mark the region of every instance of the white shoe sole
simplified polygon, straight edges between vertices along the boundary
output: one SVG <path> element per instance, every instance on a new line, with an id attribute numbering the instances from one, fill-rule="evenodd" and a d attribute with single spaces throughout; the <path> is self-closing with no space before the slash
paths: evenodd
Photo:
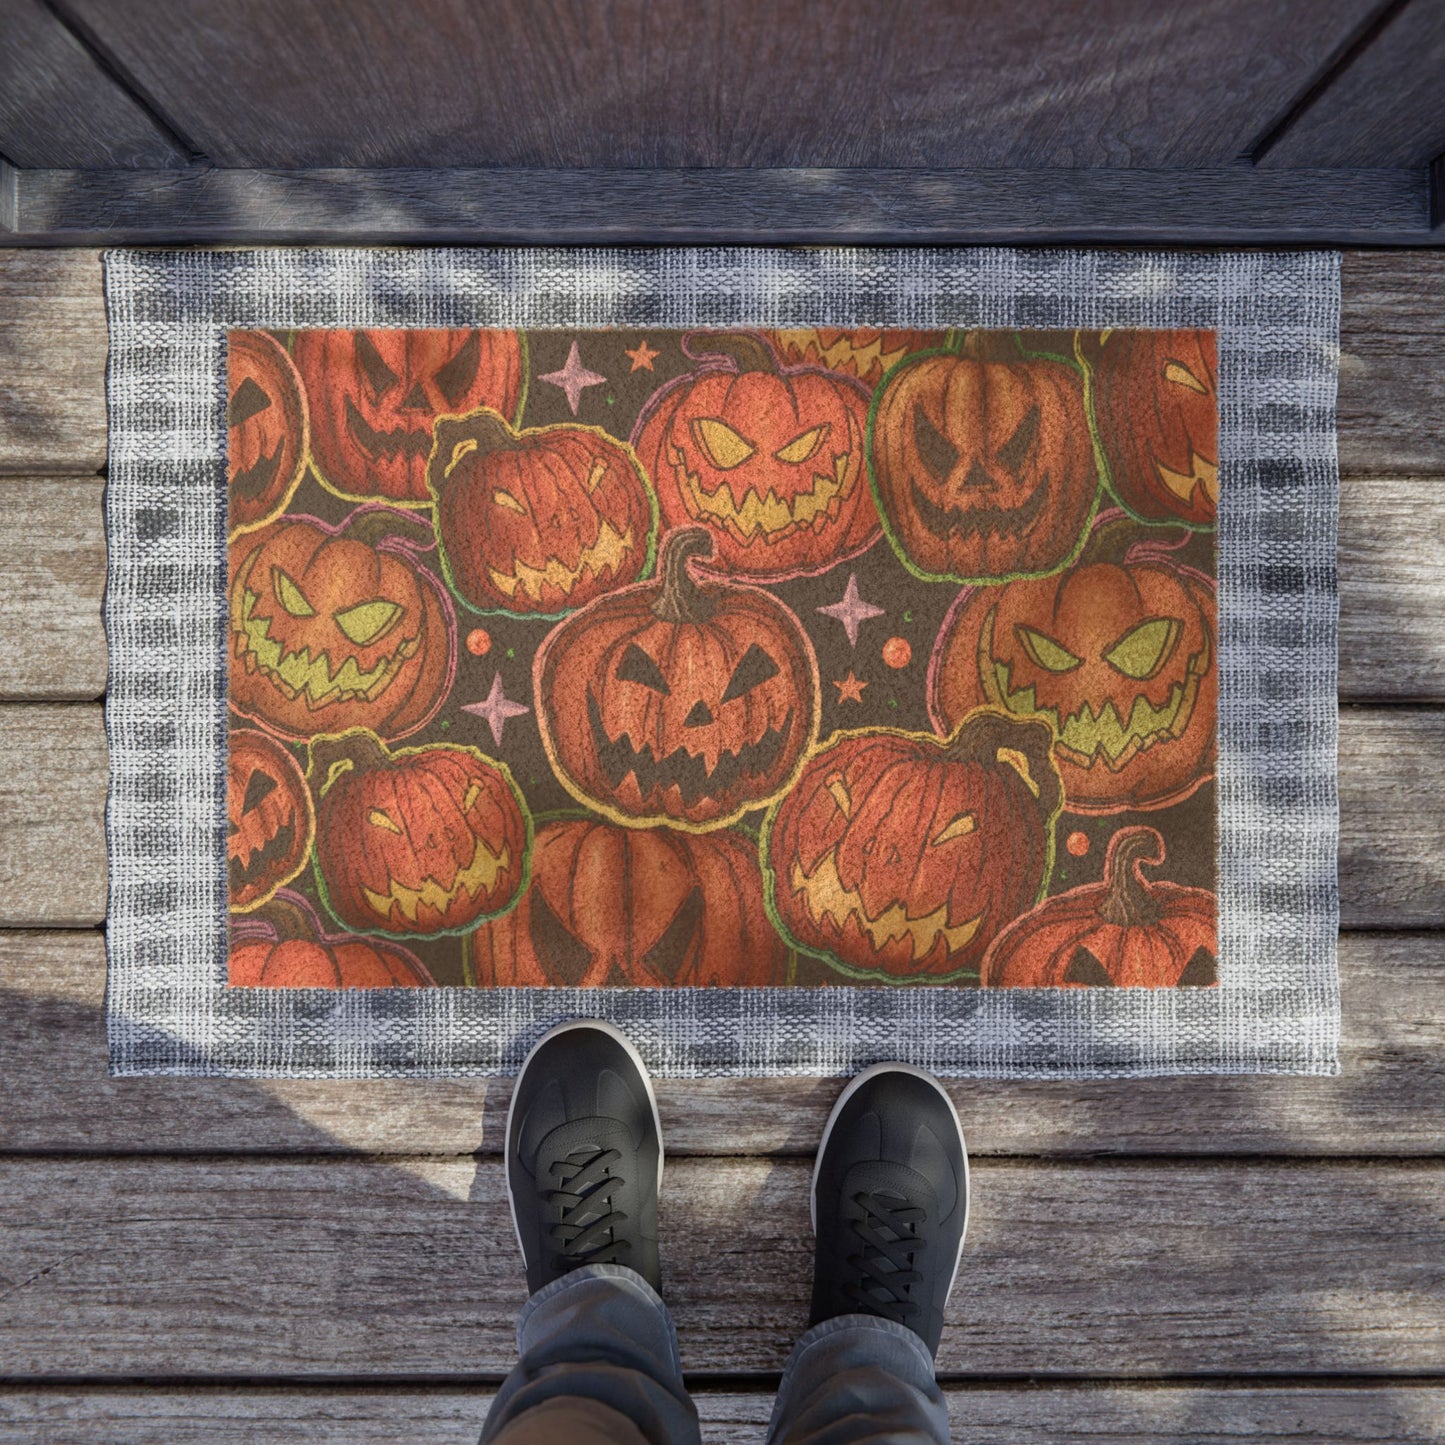
<path id="1" fill-rule="evenodd" d="M 950 1294 L 960 1266 L 970 1213 L 971 1193 L 968 1153 L 960 1119 L 951 1099 L 935 1077 L 923 1070 L 907 1064 L 882 1062 L 869 1067 L 853 1078 L 837 1099 L 826 1123 L 815 1161 L 810 1191 L 810 1217 L 813 1230 L 816 1236 L 817 1186 L 824 1153 L 834 1128 L 845 1106 L 862 1086 L 877 1075 L 887 1072 L 903 1072 L 928 1083 L 946 1103 L 955 1126 L 963 1160 L 964 1231 L 961 1236 L 949 1287 Z"/>
<path id="2" fill-rule="evenodd" d="M 516 1214 L 515 1194 L 511 1186 L 508 1152 L 512 1133 L 513 1116 L 519 1092 L 517 1085 L 536 1054 L 549 1041 L 562 1034 L 584 1028 L 603 1032 L 620 1044 L 638 1069 L 646 1089 L 659 1146 L 658 1175 L 658 1189 L 660 1197 L 664 1160 L 660 1117 L 650 1074 L 638 1050 L 622 1031 L 606 1021 L 593 1019 L 576 1019 L 557 1025 L 542 1036 L 528 1053 L 518 1071 L 507 1113 L 504 1136 L 504 1172 L 507 1176 L 507 1192 L 514 1230 L 525 1267 L 526 1257 Z"/>

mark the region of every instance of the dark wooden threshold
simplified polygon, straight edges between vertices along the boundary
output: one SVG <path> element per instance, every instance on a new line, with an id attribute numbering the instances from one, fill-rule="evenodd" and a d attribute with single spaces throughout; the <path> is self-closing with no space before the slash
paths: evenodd
<path id="1" fill-rule="evenodd" d="M 1247 166 L 1193 170 L 755 170 L 347 169 L 295 171 L 214 169 L 69 171 L 17 169 L 0 162 L 0 246 L 260 243 L 738 243 L 940 244 L 1045 242 L 1430 246 L 1445 243 L 1445 233 L 1426 169 L 1269 170 Z"/>

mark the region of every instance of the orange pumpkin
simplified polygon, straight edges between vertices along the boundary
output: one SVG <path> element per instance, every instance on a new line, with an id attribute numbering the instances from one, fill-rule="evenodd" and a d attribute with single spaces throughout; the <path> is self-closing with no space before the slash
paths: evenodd
<path id="1" fill-rule="evenodd" d="M 456 663 L 456 620 L 441 580 L 420 564 L 420 540 L 431 541 L 431 532 L 414 517 L 385 508 L 368 506 L 335 526 L 309 516 L 287 515 L 232 543 L 229 552 L 230 698 L 236 711 L 285 737 L 301 740 L 317 733 L 363 726 L 393 740 L 417 731 L 433 717 L 450 687 Z"/>
<path id="2" fill-rule="evenodd" d="M 755 846 L 733 829 L 696 836 L 665 829 L 626 829 L 593 819 L 557 820 L 537 828 L 529 889 L 515 910 L 475 931 L 466 945 L 476 983 L 481 986 L 661 987 L 770 986 L 785 983 L 789 954 L 767 919 Z"/>
<path id="3" fill-rule="evenodd" d="M 277 889 L 294 878 L 304 867 L 314 835 L 314 815 L 310 795 L 299 764 L 282 744 L 256 729 L 232 725 L 229 731 L 227 796 L 229 909 L 245 913 L 268 900 Z"/>
<path id="4" fill-rule="evenodd" d="M 820 366 L 856 378 L 871 392 L 885 373 L 911 352 L 940 345 L 945 333 L 914 330 L 863 328 L 813 328 L 771 331 L 767 336 L 786 365 Z"/>
<path id="5" fill-rule="evenodd" d="M 1094 399 L 1100 442 L 1110 469 L 1113 492 L 1128 510 L 1145 521 L 1181 520 L 1193 526 L 1212 526 L 1217 512 L 1219 459 L 1218 372 L 1215 332 L 1202 330 L 1108 332 L 1094 353 Z"/>
<path id="6" fill-rule="evenodd" d="M 232 533 L 253 528 L 286 507 L 304 471 L 309 442 L 309 418 L 300 379 L 286 350 L 265 331 L 233 331 L 228 334 L 227 365 L 227 466 L 229 497 L 229 528 Z"/>
<path id="7" fill-rule="evenodd" d="M 445 575 L 460 599 L 476 611 L 555 618 L 643 575 L 652 562 L 658 504 L 631 448 L 596 428 L 571 423 L 516 431 L 495 411 L 487 409 L 438 421 L 426 482 L 436 502 L 436 527 Z"/>
<path id="8" fill-rule="evenodd" d="M 814 574 L 856 555 L 874 542 L 879 531 L 865 479 L 864 444 L 868 398 L 862 386 L 838 373 L 811 367 L 781 367 L 769 345 L 755 335 L 693 332 L 683 343 L 691 356 L 714 359 L 659 389 L 644 407 L 632 435 L 637 454 L 656 486 L 664 527 L 705 525 L 715 540 L 708 571 L 770 582 Z"/>
<path id="9" fill-rule="evenodd" d="M 791 783 L 817 730 L 821 703 L 817 663 L 803 626 L 783 604 L 762 589 L 731 583 L 699 583 L 688 572 L 691 559 L 710 555 L 713 541 L 706 529 L 692 528 L 672 533 L 662 544 L 658 578 L 604 595 L 550 631 L 534 659 L 534 692 L 541 740 L 560 782 L 577 800 L 616 821 L 634 826 L 657 823 L 699 831 L 723 827 L 764 804 Z"/>
<path id="10" fill-rule="evenodd" d="M 521 333 L 508 330 L 305 330 L 294 333 L 293 355 L 311 406 L 313 468 L 326 488 L 353 500 L 387 500 L 406 505 L 429 505 L 425 475 L 433 441 L 433 425 L 439 416 L 490 407 L 510 418 L 520 417 L 525 391 L 525 350 Z"/>
<path id="11" fill-rule="evenodd" d="M 1215 759 L 1217 688 L 1215 597 L 1209 579 L 1175 562 L 1165 546 L 1155 547 L 1116 510 L 1101 516 L 1080 563 L 1053 578 L 1016 580 L 1002 587 L 964 589 L 944 620 L 929 668 L 929 709 L 936 728 L 946 732 L 976 706 L 987 704 L 1019 716 L 1045 719 L 1057 738 L 1055 752 L 1070 810 L 1095 814 L 1159 808 L 1184 800 L 1212 775 Z"/>
<path id="12" fill-rule="evenodd" d="M 904 566 L 926 581 L 994 581 L 1011 576 L 1047 574 L 1060 568 L 1077 549 L 1097 498 L 1097 474 L 1080 371 L 1062 361 L 1024 357 L 1008 334 L 974 332 L 955 336 L 946 348 L 910 355 L 889 373 L 875 395 L 869 423 L 869 473 L 886 532 Z"/>
<path id="13" fill-rule="evenodd" d="M 258 910 L 231 925 L 228 973 L 230 987 L 349 988 L 435 987 L 435 980 L 417 957 L 391 940 L 324 933 L 316 914 L 301 894 L 283 890 Z"/>
<path id="14" fill-rule="evenodd" d="M 1165 862 L 1164 839 L 1151 827 L 1130 827 L 1119 830 L 1109 843 L 1102 883 L 1085 885 L 1047 899 L 1000 933 L 988 950 L 982 970 L 985 985 L 1011 987 L 1101 986 L 1130 987 L 1208 986 L 1218 983 L 1215 895 L 1205 890 L 1143 879 L 1141 867 Z"/>
<path id="15" fill-rule="evenodd" d="M 312 740 L 307 778 L 316 800 L 315 876 L 325 906 L 344 926 L 359 930 L 428 937 L 460 932 L 513 906 L 525 884 L 531 835 L 531 818 L 506 766 L 467 746 L 444 744 L 389 750 L 375 734 L 360 729 Z"/>
<path id="16" fill-rule="evenodd" d="M 869 982 L 975 980 L 983 953 L 1000 928 L 1037 901 L 1052 871 L 1053 826 L 1062 797 L 1046 726 L 982 709 L 966 720 L 948 740 L 883 728 L 839 733 L 811 756 L 796 787 L 769 810 L 762 832 L 764 879 L 770 913 L 793 945 Z"/>

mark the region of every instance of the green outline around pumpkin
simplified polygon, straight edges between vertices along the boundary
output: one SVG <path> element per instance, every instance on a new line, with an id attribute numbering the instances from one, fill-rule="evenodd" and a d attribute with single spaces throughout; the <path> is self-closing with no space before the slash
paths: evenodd
<path id="1" fill-rule="evenodd" d="M 523 865 L 518 885 L 503 907 L 492 912 L 481 914 L 462 927 L 427 933 L 396 933 L 382 929 L 358 929 L 346 922 L 335 910 L 319 864 L 320 802 L 335 777 L 330 774 L 320 790 L 312 795 L 318 823 L 311 848 L 312 873 L 320 901 L 328 917 L 347 932 L 390 939 L 407 938 L 424 940 L 462 936 L 470 929 L 504 915 L 516 907 L 530 885 L 534 826 L 533 817 L 524 795 L 507 764 L 484 753 L 473 745 L 454 743 L 433 743 L 394 749 L 370 728 L 354 727 L 335 733 L 316 734 L 306 740 L 307 757 L 304 775 L 310 788 L 313 762 L 312 751 L 314 742 L 322 738 L 342 738 L 355 734 L 370 734 L 390 759 L 435 750 L 443 750 L 466 753 L 500 772 L 520 810 L 524 824 Z"/>
<path id="2" fill-rule="evenodd" d="M 502 417 L 509 429 L 519 438 L 557 430 L 582 430 L 602 437 L 625 452 L 641 482 L 648 506 L 650 519 L 642 568 L 636 576 L 625 583 L 612 582 L 601 596 L 613 590 L 651 579 L 654 570 L 660 533 L 660 507 L 655 488 L 631 443 L 596 425 L 573 422 L 551 423 L 524 429 Z M 429 502 L 423 505 L 432 508 L 432 526 L 443 581 L 458 605 L 473 615 L 484 617 L 501 617 L 520 622 L 535 621 L 556 622 L 571 616 L 587 603 L 553 612 L 518 612 L 503 608 L 480 608 L 466 598 L 455 583 L 448 554 L 437 523 L 437 503 L 441 500 L 429 480 L 431 462 L 437 451 L 436 428 L 440 422 L 462 420 L 481 411 L 492 411 L 501 418 L 495 408 L 481 407 L 467 413 L 441 413 L 433 421 L 433 444 L 427 460 Z"/>
<path id="3" fill-rule="evenodd" d="M 877 411 L 884 394 L 896 375 L 905 368 L 924 360 L 939 356 L 960 356 L 960 347 L 950 344 L 964 329 L 950 328 L 943 346 L 909 354 L 893 366 L 879 381 L 870 403 L 864 445 L 868 479 L 884 534 L 899 561 L 912 576 L 929 583 L 949 583 L 961 586 L 988 586 L 1013 581 L 1051 576 L 1073 564 L 1081 553 L 1101 501 L 1103 490 L 1099 451 L 1088 376 L 1084 376 L 1084 407 L 1093 445 L 1096 473 L 1093 497 L 1077 538 L 1070 552 L 1055 565 L 1041 571 L 1016 572 L 969 577 L 924 571 L 911 559 L 896 533 L 882 498 L 874 461 L 874 441 Z M 1044 357 L 1068 365 L 1075 371 L 1081 370 L 1077 363 L 1067 363 L 1052 354 L 1040 353 Z"/>
<path id="4" fill-rule="evenodd" d="M 913 988 L 943 985 L 971 978 L 982 986 L 981 965 L 947 974 L 920 975 L 914 978 L 900 978 L 846 964 L 830 951 L 810 947 L 798 940 L 782 920 L 777 910 L 775 873 L 772 866 L 771 841 L 777 813 L 793 789 L 770 804 L 760 827 L 759 856 L 763 877 L 764 905 L 770 921 L 781 937 L 795 952 L 821 960 L 836 972 L 874 987 Z M 804 758 L 804 769 L 835 742 L 888 735 L 911 741 L 928 740 L 943 749 L 975 715 L 985 713 L 1015 722 L 1026 721 L 1004 711 L 985 705 L 969 711 L 949 736 L 940 738 L 936 733 L 882 726 L 835 730 L 826 741 L 820 740 Z M 1024 913 L 1032 912 L 1047 896 L 1055 865 L 1057 821 L 1064 810 L 1064 790 L 1050 746 L 1049 756 L 1059 783 L 1059 805 L 1046 817 L 1044 871 L 1039 891 Z"/>

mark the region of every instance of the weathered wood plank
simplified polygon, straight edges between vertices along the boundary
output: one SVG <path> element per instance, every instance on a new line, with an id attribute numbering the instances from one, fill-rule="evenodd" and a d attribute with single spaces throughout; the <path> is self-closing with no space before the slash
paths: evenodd
<path id="1" fill-rule="evenodd" d="M 0 1356 L 9 1382 L 117 1377 L 424 1377 L 478 1381 L 503 1371 L 513 1360 L 513 1317 L 525 1294 L 499 1161 L 150 1160 L 0 1161 Z M 1445 1163 L 979 1163 L 961 1287 L 938 1357 L 944 1374 L 1149 1377 L 1253 1373 L 1416 1374 L 1439 1369 L 1445 1313 Z M 684 1158 L 670 1165 L 662 1208 L 663 1271 L 688 1370 L 712 1375 L 777 1371 L 806 1318 L 811 1261 L 807 1162 Z"/>
<path id="2" fill-rule="evenodd" d="M 1345 1384 L 1241 1385 L 1210 1382 L 1191 1386 L 1140 1384 L 946 1386 L 952 1438 L 957 1445 L 1175 1445 L 1268 1445 L 1434 1445 L 1445 1431 L 1445 1390 L 1430 1384 L 1349 1385 Z M 0 1441 L 33 1445 L 391 1445 L 402 1438 L 414 1445 L 475 1445 L 492 1395 L 486 1387 L 368 1389 L 364 1387 L 262 1388 L 186 1387 L 0 1389 Z M 770 1392 L 737 1393 L 705 1388 L 694 1394 L 707 1445 L 762 1445 L 774 1399 Z"/>
<path id="3" fill-rule="evenodd" d="M 105 964 L 100 932 L 0 932 L 0 1152 L 114 1153 L 347 1152 L 445 1156 L 500 1152 L 511 1084 L 505 1080 L 235 1080 L 108 1077 L 103 1007 Z M 949 1081 L 975 1155 L 1202 1154 L 1304 1156 L 1429 1156 L 1445 1148 L 1445 943 L 1438 935 L 1345 934 L 1340 949 L 1343 1006 L 1342 1075 L 1329 1079 L 1235 1077 L 1039 1082 Z M 657 1089 L 669 1154 L 811 1155 L 840 1085 L 834 1080 L 802 1079 L 658 1080 Z"/>
<path id="4" fill-rule="evenodd" d="M 0 481 L 0 700 L 92 700 L 104 693 L 107 658 L 100 611 L 105 575 L 105 548 L 100 479 L 33 478 Z M 1437 477 L 1351 479 L 1342 487 L 1340 529 L 1341 636 L 1340 689 L 1343 697 L 1445 700 L 1445 643 L 1436 620 L 1445 608 L 1445 486 Z"/>

